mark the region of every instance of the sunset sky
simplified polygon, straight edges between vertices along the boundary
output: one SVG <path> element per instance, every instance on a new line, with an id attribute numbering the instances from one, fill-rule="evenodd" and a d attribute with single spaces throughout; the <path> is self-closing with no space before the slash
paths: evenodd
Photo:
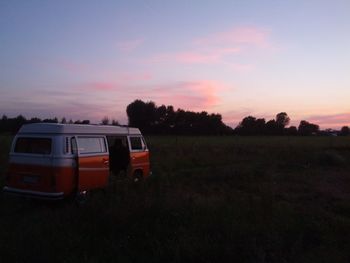
<path id="1" fill-rule="evenodd" d="M 319 124 L 323 128 L 339 128 L 350 123 L 350 0 L 321 1 L 267 1 L 232 0 L 126 1 L 16 1 L 0 0 L 0 113 L 12 117 L 22 114 L 26 117 L 85 119 L 97 123 L 105 116 L 127 124 L 126 106 L 136 99 L 179 107 L 188 110 L 213 112 L 222 114 L 224 122 L 234 127 L 243 117 L 251 115 L 268 119 L 283 111 L 288 113 L 295 126 L 303 119 Z"/>

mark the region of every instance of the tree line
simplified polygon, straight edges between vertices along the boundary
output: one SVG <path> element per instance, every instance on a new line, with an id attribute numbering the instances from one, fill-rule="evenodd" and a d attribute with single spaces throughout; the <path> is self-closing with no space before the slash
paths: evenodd
<path id="1" fill-rule="evenodd" d="M 186 111 L 181 109 L 174 110 L 174 106 L 168 106 L 162 105 L 157 107 L 155 103 L 151 101 L 149 102 L 144 102 L 141 100 L 136 100 L 128 105 L 126 110 L 130 126 L 139 128 L 144 134 L 167 134 L 190 135 L 216 135 L 233 134 L 233 129 L 222 122 L 222 116 L 219 114 L 210 114 L 205 111 L 200 112 Z"/>
<path id="2" fill-rule="evenodd" d="M 235 129 L 231 128 L 224 123 L 220 114 L 215 113 L 187 111 L 182 109 L 175 110 L 173 106 L 169 105 L 164 105 L 158 106 L 152 101 L 146 102 L 139 100 L 135 100 L 127 106 L 126 111 L 128 118 L 128 125 L 132 127 L 138 127 L 144 134 L 177 135 L 267 135 L 291 135 L 295 136 L 326 135 L 341 135 L 343 136 L 350 135 L 350 128 L 347 126 L 342 127 L 340 131 L 327 130 L 321 131 L 319 125 L 303 120 L 299 123 L 298 127 L 294 126 L 288 126 L 290 123 L 290 118 L 287 113 L 283 112 L 277 114 L 275 118 L 267 121 L 263 118 L 258 118 L 251 116 L 244 117 Z M 32 123 L 47 123 L 90 124 L 90 119 L 73 121 L 71 118 L 68 122 L 64 116 L 60 121 L 56 117 L 52 119 L 41 119 L 36 117 L 28 119 L 21 115 L 14 118 L 9 118 L 4 114 L 0 120 L 0 132 L 15 134 L 23 124 Z M 104 117 L 99 124 L 106 125 L 119 125 L 118 121 Z"/>
<path id="3" fill-rule="evenodd" d="M 281 112 L 276 115 L 275 119 L 267 121 L 263 118 L 258 119 L 252 116 L 245 117 L 239 124 L 235 129 L 235 133 L 239 135 L 299 135 L 304 136 L 315 135 L 319 135 L 321 131 L 319 125 L 311 123 L 302 119 L 298 127 L 294 126 L 287 127 L 290 122 L 290 118 L 287 113 Z"/>

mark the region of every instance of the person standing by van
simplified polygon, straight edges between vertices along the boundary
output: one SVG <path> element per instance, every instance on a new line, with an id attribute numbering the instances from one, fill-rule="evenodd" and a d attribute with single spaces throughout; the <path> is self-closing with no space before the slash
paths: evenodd
<path id="1" fill-rule="evenodd" d="M 123 143 L 121 138 L 116 138 L 118 139 L 115 139 L 114 143 L 110 150 L 110 163 L 111 169 L 114 175 L 118 176 L 122 171 L 126 173 L 128 166 L 130 162 L 130 154 L 128 149 L 126 145 L 124 144 Z"/>

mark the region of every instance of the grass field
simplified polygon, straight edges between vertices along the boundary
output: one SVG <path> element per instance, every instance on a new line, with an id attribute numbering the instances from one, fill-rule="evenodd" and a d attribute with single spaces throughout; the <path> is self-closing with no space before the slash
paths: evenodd
<path id="1" fill-rule="evenodd" d="M 0 252 L 1 262 L 220 262 L 350 262 L 350 137 L 151 137 L 147 139 L 151 152 L 153 177 L 141 184 L 134 185 L 127 180 L 117 181 L 105 191 L 96 192 L 85 206 L 78 207 L 72 200 L 54 204 L 0 196 Z M 0 173 L 5 173 L 10 137 L 0 136 Z"/>

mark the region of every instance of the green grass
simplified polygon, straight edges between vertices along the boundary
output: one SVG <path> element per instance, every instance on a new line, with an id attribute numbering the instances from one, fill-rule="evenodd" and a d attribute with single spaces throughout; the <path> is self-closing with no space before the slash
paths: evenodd
<path id="1" fill-rule="evenodd" d="M 126 181 L 117 181 L 105 191 L 96 191 L 87 205 L 80 207 L 70 201 L 54 204 L 0 196 L 0 241 L 0 253 L 3 262 L 184 262 L 188 261 L 207 262 L 350 262 L 350 137 L 330 137 L 151 137 L 146 139 L 151 150 L 153 177 L 138 186 Z M 10 142 L 10 137 L 0 137 L 0 164 L 3 174 Z"/>

